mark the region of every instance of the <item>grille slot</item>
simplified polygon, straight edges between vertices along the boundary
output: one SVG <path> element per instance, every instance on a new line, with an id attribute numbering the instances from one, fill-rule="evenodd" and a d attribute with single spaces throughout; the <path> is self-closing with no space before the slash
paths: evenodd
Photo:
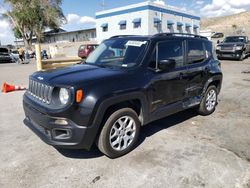
<path id="1" fill-rule="evenodd" d="M 30 79 L 29 82 L 29 88 L 28 90 L 31 95 L 35 98 L 45 103 L 49 104 L 51 103 L 53 87 L 46 85 L 36 81 Z"/>

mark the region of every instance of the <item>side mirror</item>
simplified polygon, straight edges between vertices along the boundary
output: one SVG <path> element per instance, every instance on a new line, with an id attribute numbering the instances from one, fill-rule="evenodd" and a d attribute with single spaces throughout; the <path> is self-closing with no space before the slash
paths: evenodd
<path id="1" fill-rule="evenodd" d="M 160 60 L 158 63 L 158 69 L 161 71 L 169 71 L 175 68 L 176 64 L 176 61 L 173 59 L 168 59 L 164 60 Z"/>

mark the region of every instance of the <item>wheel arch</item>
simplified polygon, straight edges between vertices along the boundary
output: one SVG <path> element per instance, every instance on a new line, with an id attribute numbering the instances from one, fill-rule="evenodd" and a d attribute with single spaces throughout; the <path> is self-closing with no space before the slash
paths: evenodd
<path id="1" fill-rule="evenodd" d="M 222 84 L 222 74 L 219 74 L 214 76 L 210 78 L 209 78 L 205 84 L 204 88 L 203 89 L 202 95 L 204 95 L 206 91 L 209 86 L 214 85 L 217 89 L 218 93 L 220 92 Z"/>
<path id="2" fill-rule="evenodd" d="M 104 98 L 106 99 L 100 99 L 96 104 L 91 117 L 90 122 L 90 126 L 96 127 L 92 131 L 91 135 L 92 135 L 89 141 L 93 143 L 100 132 L 102 128 L 103 123 L 108 115 L 116 110 L 123 108 L 128 107 L 132 108 L 138 115 L 142 126 L 148 122 L 148 107 L 147 109 L 148 103 L 144 93 L 140 92 L 130 92 L 132 93 L 123 94 L 115 96 Z"/>

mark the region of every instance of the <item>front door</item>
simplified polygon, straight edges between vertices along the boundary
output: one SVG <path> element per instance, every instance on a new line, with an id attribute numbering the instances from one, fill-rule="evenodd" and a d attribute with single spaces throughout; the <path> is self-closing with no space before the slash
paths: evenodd
<path id="1" fill-rule="evenodd" d="M 156 69 L 157 67 L 157 62 L 163 60 L 167 60 L 171 59 L 176 61 L 176 65 L 174 69 L 166 72 L 155 72 L 151 81 L 152 94 L 151 105 L 151 112 L 182 100 L 185 98 L 185 92 L 187 80 L 187 70 L 184 64 L 184 43 L 182 39 L 178 40 L 168 40 L 159 42 L 156 47 Z"/>

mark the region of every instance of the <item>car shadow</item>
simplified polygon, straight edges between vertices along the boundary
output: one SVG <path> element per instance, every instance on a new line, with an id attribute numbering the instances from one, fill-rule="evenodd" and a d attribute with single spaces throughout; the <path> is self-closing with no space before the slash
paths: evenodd
<path id="1" fill-rule="evenodd" d="M 147 125 L 142 127 L 138 141 L 138 142 L 135 148 L 136 148 L 143 143 L 146 138 L 151 136 L 158 132 L 176 125 L 198 115 L 195 109 L 189 109 L 184 111 L 183 111 L 167 117 L 153 122 Z M 85 150 L 76 150 L 64 149 L 56 148 L 59 153 L 68 158 L 81 159 L 97 158 L 102 156 L 104 155 L 100 152 L 95 144 L 94 143 L 92 147 L 89 151 Z"/>
<path id="2" fill-rule="evenodd" d="M 92 148 L 88 151 L 89 150 L 79 149 L 69 149 L 55 148 L 59 153 L 68 158 L 79 159 L 86 159 L 97 158 L 102 156 L 105 155 L 100 152 L 95 144 L 93 144 Z"/>
<path id="3" fill-rule="evenodd" d="M 179 124 L 198 115 L 197 111 L 194 109 L 189 109 L 184 111 L 183 111 L 169 116 L 159 120 L 153 122 L 149 124 L 142 127 L 140 133 L 139 140 L 136 147 L 137 147 L 143 143 L 146 138 L 151 136 L 163 130 Z"/>

